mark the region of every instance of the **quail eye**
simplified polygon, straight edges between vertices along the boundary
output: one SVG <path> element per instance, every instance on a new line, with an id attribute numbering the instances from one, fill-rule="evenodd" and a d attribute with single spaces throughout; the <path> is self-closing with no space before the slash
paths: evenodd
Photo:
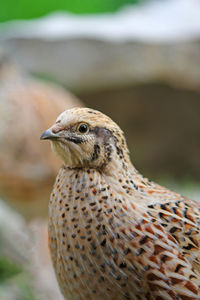
<path id="1" fill-rule="evenodd" d="M 83 134 L 87 132 L 88 130 L 89 129 L 87 124 L 83 123 L 78 126 L 78 131 Z"/>

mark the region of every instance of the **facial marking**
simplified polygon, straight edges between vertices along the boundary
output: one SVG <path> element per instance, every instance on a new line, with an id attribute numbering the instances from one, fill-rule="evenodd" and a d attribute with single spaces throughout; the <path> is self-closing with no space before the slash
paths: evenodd
<path id="1" fill-rule="evenodd" d="M 72 142 L 76 144 L 80 144 L 86 141 L 82 138 L 83 137 L 75 136 L 74 137 L 72 136 L 70 137 L 69 137 L 64 138 L 68 141 Z"/>
<path id="2" fill-rule="evenodd" d="M 92 155 L 92 160 L 91 158 L 92 161 L 96 159 L 98 159 L 98 158 L 100 151 L 100 146 L 97 144 L 95 144 L 94 147 L 94 151 Z"/>
<path id="3" fill-rule="evenodd" d="M 102 138 L 104 142 L 108 142 L 107 141 L 111 136 L 112 138 L 112 132 L 108 129 L 104 127 L 95 127 L 91 129 L 90 132 L 93 132 L 96 136 L 98 138 Z"/>

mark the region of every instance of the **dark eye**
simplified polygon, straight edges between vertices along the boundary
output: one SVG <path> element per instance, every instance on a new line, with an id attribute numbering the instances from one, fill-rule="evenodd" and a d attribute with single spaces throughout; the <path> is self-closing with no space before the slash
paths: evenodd
<path id="1" fill-rule="evenodd" d="M 78 131 L 83 134 L 84 132 L 85 134 L 88 130 L 89 129 L 87 124 L 83 123 L 78 126 Z"/>

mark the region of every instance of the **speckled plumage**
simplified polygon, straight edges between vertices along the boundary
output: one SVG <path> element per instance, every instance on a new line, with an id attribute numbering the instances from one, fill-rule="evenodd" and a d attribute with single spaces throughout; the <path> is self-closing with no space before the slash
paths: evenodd
<path id="1" fill-rule="evenodd" d="M 60 116 L 50 130 L 52 134 L 46 138 L 52 139 L 53 149 L 64 159 L 64 164 L 57 177 L 50 200 L 49 211 L 49 239 L 52 258 L 54 267 L 61 290 L 66 299 L 88 300 L 93 299 L 115 300 L 128 299 L 168 300 L 175 299 L 200 299 L 200 204 L 160 186 L 143 177 L 136 170 L 130 162 L 127 148 L 123 133 L 113 121 L 99 112 L 84 108 L 79 108 L 66 111 Z M 83 122 L 89 125 L 88 133 L 82 134 L 77 132 L 77 125 Z"/>

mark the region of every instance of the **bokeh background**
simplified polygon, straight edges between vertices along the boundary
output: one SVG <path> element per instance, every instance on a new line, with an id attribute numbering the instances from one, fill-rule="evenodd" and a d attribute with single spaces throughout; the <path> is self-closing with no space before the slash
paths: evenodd
<path id="1" fill-rule="evenodd" d="M 140 172 L 156 181 L 197 200 L 200 199 L 200 21 L 200 0 L 83 0 L 65 1 L 61 0 L 29 1 L 3 0 L 0 4 L 0 114 L 1 118 L 0 145 L 0 192 L 0 300 L 33 300 L 62 299 L 56 286 L 47 252 L 46 219 L 45 213 L 41 215 L 41 210 L 47 211 L 48 196 L 60 162 L 56 161 L 50 156 L 44 158 L 41 153 L 50 153 L 50 147 L 43 149 L 39 142 L 29 143 L 34 129 L 35 141 L 53 120 L 56 104 L 61 108 L 69 105 L 83 105 L 100 110 L 113 118 L 125 132 L 133 163 Z M 47 187 L 40 198 L 41 186 L 48 176 Z M 25 205 L 31 197 L 35 207 Z M 43 179 L 38 182 L 38 175 L 43 171 Z M 18 190 L 19 185 L 23 191 L 22 195 Z M 68 91 L 75 95 L 76 100 Z M 66 104 L 60 104 L 67 99 Z M 20 204 L 20 197 L 24 199 Z M 16 170 L 11 172 L 8 168 Z"/>

